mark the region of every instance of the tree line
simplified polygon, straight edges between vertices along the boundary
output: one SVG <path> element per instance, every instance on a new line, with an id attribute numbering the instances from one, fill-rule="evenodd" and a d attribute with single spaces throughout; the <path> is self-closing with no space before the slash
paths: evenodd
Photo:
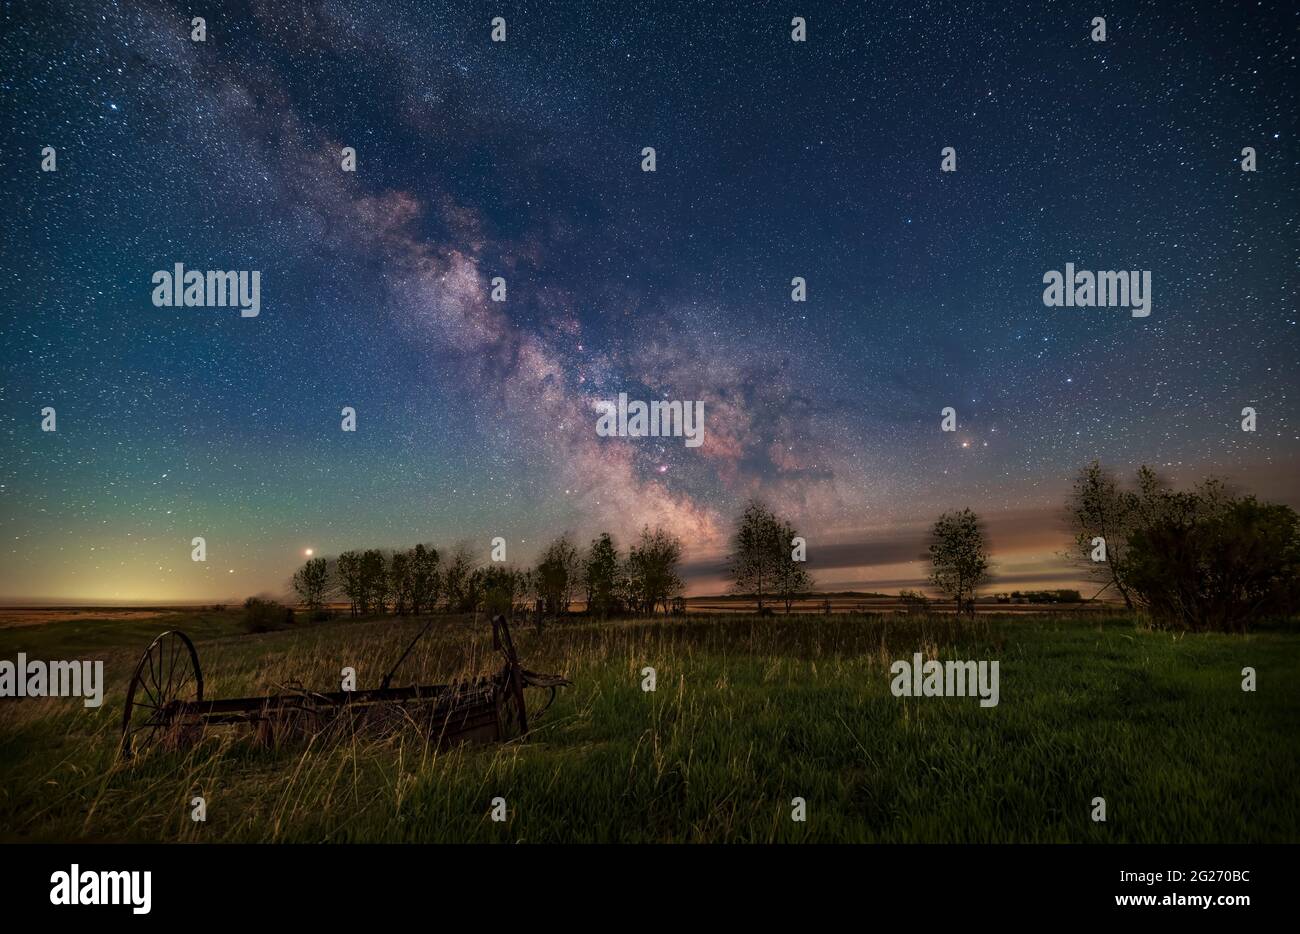
<path id="1" fill-rule="evenodd" d="M 300 601 L 314 611 L 335 598 L 347 601 L 351 616 L 391 613 L 418 615 L 439 610 L 454 613 L 536 612 L 539 618 L 564 616 L 578 594 L 584 598 L 588 615 L 599 617 L 666 614 L 684 609 L 680 539 L 662 529 L 646 527 L 624 556 L 608 532 L 602 533 L 581 553 L 566 533 L 548 544 L 532 569 L 495 562 L 480 566 L 468 544 L 445 551 L 422 543 L 406 551 L 375 549 L 344 552 L 333 560 L 318 556 L 307 561 L 293 576 L 292 587 Z M 777 515 L 759 499 L 748 502 L 731 535 L 726 567 L 732 593 L 753 597 L 759 614 L 771 613 L 771 603 L 781 603 L 789 614 L 794 602 L 813 594 L 816 582 L 805 567 L 806 545 L 790 521 Z M 932 563 L 931 583 L 955 599 L 959 610 L 974 613 L 974 590 L 987 579 L 987 545 L 977 518 L 969 509 L 945 514 L 935 525 L 929 557 Z"/>
<path id="2" fill-rule="evenodd" d="M 440 610 L 448 612 L 535 612 L 542 616 L 564 616 L 577 596 L 584 598 L 588 614 L 597 617 L 666 614 L 684 609 L 684 583 L 679 572 L 683 549 L 680 539 L 661 528 L 645 527 L 624 555 L 609 532 L 601 533 L 581 552 L 566 533 L 548 544 L 530 569 L 499 562 L 477 563 L 473 550 L 463 543 L 445 551 L 423 543 L 408 550 L 374 549 L 345 551 L 336 558 L 312 557 L 292 576 L 292 589 L 302 604 L 315 611 L 337 598 L 348 602 L 350 615 L 418 614 Z M 760 612 L 769 612 L 769 602 L 783 602 L 788 613 L 794 600 L 810 594 L 815 584 L 803 565 L 805 547 L 791 523 L 779 517 L 760 501 L 751 501 L 737 521 L 727 565 L 734 592 L 755 596 Z"/>
<path id="3" fill-rule="evenodd" d="M 1088 574 L 1159 628 L 1243 632 L 1254 619 L 1300 612 L 1300 519 L 1292 508 L 1235 492 L 1220 480 L 1209 479 L 1190 490 L 1176 491 L 1150 467 L 1141 466 L 1130 488 L 1096 460 L 1078 472 L 1065 507 L 1076 551 Z M 300 601 L 315 611 L 336 597 L 347 601 L 352 615 L 535 611 L 538 618 L 564 616 L 580 594 L 591 616 L 652 615 L 684 610 L 681 541 L 666 530 L 646 527 L 624 554 L 607 531 L 580 550 L 566 533 L 548 544 L 532 569 L 496 562 L 480 564 L 464 543 L 445 551 L 423 543 L 405 551 L 371 549 L 309 559 L 293 576 L 292 586 Z M 816 585 L 805 566 L 806 543 L 789 521 L 755 498 L 747 504 L 735 524 L 726 563 L 731 592 L 755 598 L 759 614 L 770 613 L 772 603 L 782 603 L 788 614 L 794 601 L 811 595 Z M 986 531 L 977 513 L 967 508 L 943 513 L 931 527 L 925 554 L 930 585 L 954 601 L 958 614 L 974 615 L 979 588 L 990 581 L 992 565 Z M 903 602 L 926 603 L 922 594 L 904 591 Z"/>
<path id="4" fill-rule="evenodd" d="M 345 551 L 333 559 L 318 557 L 309 559 L 292 577 L 292 590 L 307 608 L 317 610 L 336 598 L 347 602 L 352 616 L 384 614 L 419 615 L 439 610 L 454 613 L 470 613 L 482 610 L 490 613 L 533 612 L 550 617 L 565 615 L 578 595 L 584 595 L 589 614 L 598 615 L 669 613 L 685 587 L 678 570 L 682 554 L 681 540 L 662 529 L 645 527 L 624 556 L 609 533 L 602 533 L 581 553 L 566 533 L 545 547 L 533 568 L 518 567 L 502 562 L 479 563 L 472 548 L 463 543 L 443 551 L 430 544 L 419 544 L 408 550 L 374 549 Z"/>

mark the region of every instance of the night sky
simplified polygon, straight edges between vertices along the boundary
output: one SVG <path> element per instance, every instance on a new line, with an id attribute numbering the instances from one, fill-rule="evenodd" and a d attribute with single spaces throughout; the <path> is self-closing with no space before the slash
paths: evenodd
<path id="1" fill-rule="evenodd" d="M 744 499 L 760 494 L 808 539 L 810 565 L 822 587 L 897 589 L 919 579 L 920 532 L 944 509 L 971 506 L 988 520 L 1001 588 L 1071 582 L 1057 513 L 1071 474 L 1095 456 L 1127 473 L 1146 461 L 1184 484 L 1217 472 L 1266 497 L 1296 503 L 1297 420 L 1297 8 L 1287 3 L 946 5 L 918 3 L 367 3 L 9 4 L 0 23 L 4 235 L 0 245 L 0 599 L 223 600 L 283 589 L 304 553 L 470 540 L 486 561 L 490 537 L 504 536 L 517 563 L 565 530 L 581 543 L 608 528 L 623 546 L 643 523 L 667 526 L 686 542 L 692 593 L 718 592 L 717 559 Z M 236 308 L 154 307 L 152 274 L 178 263 L 195 270 L 260 270 L 261 314 L 244 319 Z M 1151 316 L 1117 308 L 1045 308 L 1042 275 L 1071 263 L 1085 270 L 1151 270 Z M 597 438 L 594 400 L 703 400 L 706 440 Z M 207 42 L 190 41 L 191 16 L 207 18 Z M 192 536 L 207 538 L 208 562 L 190 561 Z M 807 18 L 808 42 L 791 42 L 791 17 Z M 957 409 L 958 432 L 939 431 L 944 406 Z M 357 432 L 340 431 L 342 407 L 357 409 Z M 808 301 L 791 302 L 792 277 L 807 279 Z M 1258 410 L 1257 432 L 1240 430 L 1242 407 Z M 957 172 L 939 171 L 943 147 L 956 148 Z M 41 172 L 42 147 L 57 149 L 57 172 Z M 506 18 L 506 42 L 491 42 L 491 17 Z M 342 147 L 356 147 L 357 172 L 341 171 Z M 507 301 L 490 301 L 492 277 L 506 278 Z M 1257 149 L 1258 172 L 1240 170 L 1245 146 Z M 40 430 L 44 406 L 56 408 L 57 431 Z M 1096 15 L 1106 17 L 1107 41 L 1089 38 Z M 645 146 L 656 148 L 657 171 L 640 169 Z"/>

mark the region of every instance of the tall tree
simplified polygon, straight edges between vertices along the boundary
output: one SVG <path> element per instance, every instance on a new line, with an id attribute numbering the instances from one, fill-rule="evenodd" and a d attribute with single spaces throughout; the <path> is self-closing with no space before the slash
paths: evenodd
<path id="1" fill-rule="evenodd" d="M 518 569 L 515 575 L 514 601 L 516 612 L 525 616 L 533 610 L 537 594 L 536 571 L 528 569 Z"/>
<path id="2" fill-rule="evenodd" d="M 460 543 L 455 547 L 446 560 L 442 576 L 442 583 L 449 612 L 472 612 L 475 602 L 470 578 L 477 565 L 473 552 L 468 544 Z"/>
<path id="3" fill-rule="evenodd" d="M 782 520 L 780 524 L 781 549 L 774 579 L 773 592 L 783 602 L 786 614 L 790 614 L 793 600 L 810 592 L 815 585 L 812 577 L 806 569 L 803 561 L 796 560 L 794 540 L 799 535 L 789 522 Z"/>
<path id="4" fill-rule="evenodd" d="M 397 551 L 392 554 L 389 563 L 388 573 L 389 579 L 389 591 L 392 601 L 394 612 L 399 615 L 404 615 L 409 612 L 412 604 L 412 581 L 409 555 L 405 552 Z"/>
<path id="5" fill-rule="evenodd" d="M 440 581 L 439 572 L 440 555 L 436 548 L 418 543 L 408 554 L 408 561 L 410 577 L 410 596 L 411 612 L 417 616 L 426 612 L 432 612 L 438 599 Z"/>
<path id="6" fill-rule="evenodd" d="M 670 611 L 672 598 L 681 594 L 684 588 L 678 569 L 682 553 L 681 541 L 660 527 L 653 530 L 644 527 L 637 544 L 631 548 L 626 565 L 629 592 L 643 613 L 653 615 L 658 605 L 662 604 L 666 616 Z"/>
<path id="7" fill-rule="evenodd" d="M 478 576 L 476 589 L 480 592 L 482 609 L 490 616 L 500 614 L 508 616 L 512 613 L 517 593 L 523 583 L 520 572 L 509 566 L 499 563 L 492 563 L 475 572 Z"/>
<path id="8" fill-rule="evenodd" d="M 578 585 L 581 566 L 577 550 L 565 534 L 553 541 L 542 554 L 536 568 L 537 585 L 547 604 L 548 611 L 557 616 L 567 614 L 573 591 Z"/>
<path id="9" fill-rule="evenodd" d="M 931 533 L 928 555 L 932 564 L 930 582 L 942 592 L 954 598 L 959 613 L 964 611 L 974 616 L 976 589 L 989 579 L 990 564 L 986 539 L 980 521 L 975 513 L 968 508 L 957 511 L 944 513 L 934 525 Z"/>
<path id="10" fill-rule="evenodd" d="M 322 606 L 329 581 L 328 563 L 324 557 L 315 557 L 307 560 L 303 566 L 295 572 L 292 581 L 292 587 L 302 603 L 314 611 Z"/>
<path id="11" fill-rule="evenodd" d="M 363 611 L 366 595 L 362 577 L 361 554 L 352 550 L 339 554 L 336 563 L 336 573 L 338 580 L 338 586 L 350 603 L 350 616 L 356 616 Z"/>
<path id="12" fill-rule="evenodd" d="M 583 580 L 586 592 L 587 612 L 592 615 L 603 619 L 616 609 L 619 568 L 619 558 L 617 550 L 609 533 L 602 533 L 599 538 L 593 540 L 583 563 Z"/>
<path id="13" fill-rule="evenodd" d="M 1126 578 L 1128 570 L 1128 539 L 1138 518 L 1140 502 L 1139 496 L 1123 490 L 1113 473 L 1095 460 L 1080 471 L 1067 498 L 1066 509 L 1077 551 L 1090 576 L 1100 583 L 1112 586 L 1123 599 L 1127 608 L 1132 609 L 1133 603 Z M 1154 490 L 1157 485 L 1153 472 L 1139 475 L 1146 489 Z"/>
<path id="14" fill-rule="evenodd" d="M 755 595 L 759 613 L 764 610 L 765 599 L 774 592 L 779 571 L 788 548 L 783 542 L 783 526 L 775 515 L 760 500 L 750 500 L 740 518 L 732 537 L 728 566 L 732 581 L 732 592 Z"/>
<path id="15" fill-rule="evenodd" d="M 381 551 L 374 549 L 368 549 L 361 556 L 361 573 L 363 598 L 362 603 L 365 613 L 385 613 L 389 589 L 389 581 L 387 573 L 385 557 Z"/>

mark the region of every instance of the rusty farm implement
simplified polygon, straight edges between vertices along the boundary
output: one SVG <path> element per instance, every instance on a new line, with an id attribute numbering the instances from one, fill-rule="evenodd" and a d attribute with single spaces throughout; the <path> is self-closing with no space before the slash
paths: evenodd
<path id="1" fill-rule="evenodd" d="M 250 726 L 265 743 L 290 735 L 311 735 L 342 726 L 413 724 L 441 744 L 498 741 L 524 735 L 555 699 L 558 688 L 570 684 L 564 677 L 534 673 L 521 665 L 505 617 L 493 617 L 493 647 L 503 655 L 503 665 L 494 675 L 444 684 L 391 687 L 392 677 L 433 623 L 429 622 L 412 640 L 375 690 L 316 692 L 294 685 L 269 696 L 217 699 L 205 699 L 203 674 L 193 642 L 180 630 L 165 631 L 152 642 L 136 666 L 128 687 L 122 724 L 120 750 L 124 757 L 136 756 L 159 744 L 171 747 L 195 741 L 209 727 L 232 725 Z M 545 704 L 530 715 L 524 698 L 528 687 L 550 690 Z"/>

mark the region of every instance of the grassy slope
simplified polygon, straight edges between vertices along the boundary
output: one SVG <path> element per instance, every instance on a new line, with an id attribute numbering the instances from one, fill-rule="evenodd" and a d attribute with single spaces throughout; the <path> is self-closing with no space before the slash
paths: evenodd
<path id="1" fill-rule="evenodd" d="M 90 712 L 73 700 L 0 701 L 0 839 L 535 841 L 1300 841 L 1300 796 L 1293 776 L 1300 744 L 1300 632 L 1273 630 L 1245 637 L 1175 636 L 1141 631 L 1122 618 L 990 618 L 965 628 L 949 618 L 778 617 L 568 625 L 517 637 L 526 666 L 574 679 L 528 743 L 438 751 L 411 731 L 329 745 L 264 751 L 223 732 L 190 751 L 151 756 L 131 769 L 113 767 L 117 721 L 131 664 L 164 622 L 59 624 L 0 631 L 0 657 L 106 658 L 109 691 L 103 708 Z M 186 612 L 174 623 L 195 636 L 212 698 L 259 694 L 294 676 L 313 688 L 333 687 L 344 664 L 357 667 L 362 687 L 372 687 L 418 625 L 403 620 L 339 621 L 291 632 L 242 636 L 235 614 Z M 929 656 L 1001 659 L 1001 705 L 984 710 L 974 698 L 894 698 L 889 692 L 888 664 L 919 649 Z M 488 640 L 461 621 L 443 620 L 409 660 L 395 683 L 438 682 L 495 665 Z M 199 792 L 208 798 L 208 822 L 190 822 L 187 802 Z M 488 820 L 489 801 L 505 796 L 511 818 L 503 824 Z M 1259 692 L 1242 693 L 1240 670 L 1248 664 L 1259 670 Z M 1090 821 L 1090 801 L 1099 794 L 1108 800 L 1108 822 Z M 808 822 L 790 822 L 790 798 L 807 799 Z M 640 669 L 657 668 L 658 691 L 642 693 Z"/>

